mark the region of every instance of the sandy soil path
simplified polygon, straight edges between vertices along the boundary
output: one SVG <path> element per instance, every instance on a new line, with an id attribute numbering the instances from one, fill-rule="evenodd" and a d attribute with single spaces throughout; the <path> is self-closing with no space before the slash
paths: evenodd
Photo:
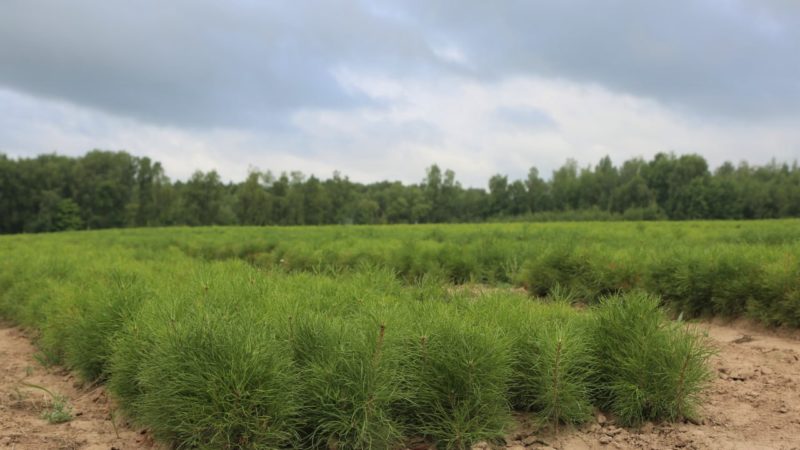
<path id="1" fill-rule="evenodd" d="M 111 418 L 111 406 L 102 387 L 87 388 L 81 387 L 75 376 L 61 368 L 44 368 L 34 357 L 36 350 L 19 329 L 0 323 L 0 447 L 18 450 L 75 449 L 108 450 L 113 449 L 121 450 L 151 448 L 148 437 L 118 424 L 116 430 Z M 46 392 L 26 385 L 41 386 L 55 394 L 66 396 L 72 408 L 72 420 L 59 424 L 52 424 L 41 417 L 51 406 L 51 396 Z"/>
<path id="2" fill-rule="evenodd" d="M 603 418 L 580 429 L 565 432 L 556 437 L 532 432 L 524 423 L 507 440 L 507 448 L 515 450 L 550 449 L 574 450 L 593 449 L 710 449 L 759 450 L 763 449 L 800 450 L 800 333 L 782 335 L 741 324 L 702 324 L 719 352 L 712 362 L 716 377 L 704 408 L 702 421 L 697 424 L 647 424 L 640 429 L 624 429 L 616 427 L 611 419 Z M 126 449 L 153 448 L 147 436 L 118 424 L 117 432 L 111 420 L 110 405 L 103 388 L 82 388 L 72 375 L 62 369 L 43 368 L 34 358 L 36 350 L 18 329 L 0 323 L 0 448 L 27 449 Z M 49 407 L 49 395 L 21 383 L 35 384 L 68 397 L 75 417 L 70 422 L 54 425 L 41 418 L 42 412 Z"/>

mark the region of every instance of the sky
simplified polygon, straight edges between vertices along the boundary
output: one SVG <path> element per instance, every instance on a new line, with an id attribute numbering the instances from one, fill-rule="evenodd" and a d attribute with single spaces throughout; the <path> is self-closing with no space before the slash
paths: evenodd
<path id="1" fill-rule="evenodd" d="M 657 152 L 700 153 L 715 167 L 725 161 L 765 164 L 774 159 L 786 163 L 800 159 L 800 2 L 793 0 L 555 0 L 551 1 L 419 0 L 396 1 L 149 0 L 1 0 L 0 5 L 0 152 L 16 158 L 48 153 L 80 155 L 91 149 L 120 150 L 161 161 L 170 178 L 185 179 L 195 170 L 216 170 L 227 180 L 242 180 L 250 170 L 299 171 L 327 179 L 336 170 L 359 182 L 390 180 L 419 183 L 429 165 L 452 169 L 463 186 L 485 187 L 490 176 L 499 173 L 522 179 L 533 165 L 546 177 L 571 157 L 584 168 L 608 154 L 617 165 L 633 157 L 651 158 Z"/>

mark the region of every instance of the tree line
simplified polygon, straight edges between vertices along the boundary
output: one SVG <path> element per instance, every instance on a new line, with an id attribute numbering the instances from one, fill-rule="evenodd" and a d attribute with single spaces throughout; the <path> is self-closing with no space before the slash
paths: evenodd
<path id="1" fill-rule="evenodd" d="M 553 172 L 550 179 L 543 179 L 536 168 L 531 166 L 526 179 L 512 180 L 500 173 L 488 179 L 487 189 L 462 187 L 452 170 L 442 170 L 436 165 L 430 166 L 419 184 L 385 181 L 367 184 L 355 182 L 337 172 L 325 180 L 298 171 L 276 174 L 252 170 L 244 181 L 224 183 L 216 171 L 197 171 L 187 180 L 170 181 L 159 162 L 122 152 L 94 150 L 78 158 L 46 153 L 33 158 L 10 158 L 0 153 L 0 233 L 41 232 L 65 230 L 180 225 L 289 225 L 474 222 L 491 220 L 604 219 L 758 219 L 800 216 L 800 170 L 797 163 L 772 163 L 761 166 L 725 163 L 712 171 L 703 156 L 659 153 L 650 161 L 635 157 L 616 167 L 607 155 L 594 166 L 581 167 L 572 159 Z"/>

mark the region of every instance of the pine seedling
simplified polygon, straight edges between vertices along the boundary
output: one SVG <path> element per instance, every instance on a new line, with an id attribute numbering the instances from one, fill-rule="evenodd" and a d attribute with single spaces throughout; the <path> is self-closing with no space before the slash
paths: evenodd
<path id="1" fill-rule="evenodd" d="M 642 292 L 605 299 L 596 311 L 595 340 L 599 346 L 598 399 L 602 406 L 610 410 L 622 424 L 635 425 L 647 420 L 675 420 L 694 414 L 701 398 L 701 394 L 710 377 L 707 363 L 711 353 L 704 339 L 696 333 L 684 328 L 681 323 L 671 323 L 658 305 L 658 299 Z"/>
<path id="2" fill-rule="evenodd" d="M 532 392 L 530 409 L 539 412 L 542 419 L 551 422 L 557 431 L 560 423 L 581 423 L 586 421 L 592 414 L 591 395 L 591 380 L 596 370 L 596 364 L 586 331 L 576 319 L 564 323 L 552 322 L 544 324 L 535 335 L 537 357 L 527 380 L 528 388 Z"/>
<path id="3" fill-rule="evenodd" d="M 413 399 L 415 405 L 412 429 L 420 435 L 433 438 L 443 449 L 464 449 L 481 440 L 495 440 L 502 437 L 510 421 L 507 394 L 510 377 L 510 345 L 507 339 L 491 328 L 479 328 L 458 318 L 452 318 L 442 314 L 425 333 L 425 338 L 410 339 L 406 348 L 411 352 Z"/>
<path id="4" fill-rule="evenodd" d="M 293 332 L 293 345 L 303 384 L 301 394 L 304 406 L 302 415 L 306 421 L 306 445 L 313 448 L 357 449 L 390 448 L 401 440 L 403 432 L 392 414 L 392 405 L 403 400 L 402 373 L 397 366 L 395 356 L 385 345 L 386 327 L 381 324 L 376 333 L 368 333 L 338 320 L 323 320 L 313 317 L 306 323 L 299 321 Z"/>
<path id="5" fill-rule="evenodd" d="M 713 378 L 708 366 L 709 359 L 714 353 L 707 340 L 706 336 L 695 329 L 687 328 L 682 322 L 676 322 L 665 328 L 665 335 L 666 347 L 670 350 L 667 354 L 670 361 L 666 364 L 674 369 L 664 372 L 659 384 L 665 388 L 661 414 L 668 420 L 680 420 L 686 418 L 695 419 L 698 413 L 697 409 L 703 400 L 703 393 Z"/>
<path id="6" fill-rule="evenodd" d="M 150 429 L 157 438 L 170 442 L 180 448 L 282 448 L 296 444 L 298 440 L 299 404 L 298 399 L 299 379 L 286 344 L 272 336 L 270 324 L 252 320 L 253 315 L 239 316 L 229 306 L 183 303 L 179 302 L 166 308 L 148 308 L 139 319 L 151 323 L 156 339 L 149 338 L 149 353 L 139 356 L 135 375 L 140 393 L 135 397 L 134 406 L 137 423 Z"/>

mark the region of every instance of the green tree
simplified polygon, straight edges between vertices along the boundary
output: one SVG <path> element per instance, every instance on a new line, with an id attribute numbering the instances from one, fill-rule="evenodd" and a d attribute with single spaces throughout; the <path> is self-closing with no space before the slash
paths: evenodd
<path id="1" fill-rule="evenodd" d="M 330 215 L 328 210 L 330 203 L 328 194 L 320 180 L 312 175 L 305 183 L 303 192 L 305 221 L 306 224 L 317 225 L 327 223 L 326 220 Z"/>
<path id="2" fill-rule="evenodd" d="M 655 198 L 644 179 L 644 178 L 637 174 L 613 191 L 611 199 L 611 210 L 620 213 L 632 208 L 647 208 L 655 205 Z"/>
<path id="3" fill-rule="evenodd" d="M 553 207 L 557 210 L 561 210 L 578 209 L 579 190 L 577 168 L 577 162 L 572 159 L 568 159 L 566 163 L 553 173 L 550 190 L 552 193 Z"/>
<path id="4" fill-rule="evenodd" d="M 56 230 L 77 230 L 81 229 L 83 225 L 80 208 L 77 203 L 70 199 L 61 199 L 59 203 L 54 223 Z"/>
<path id="5" fill-rule="evenodd" d="M 174 196 L 166 192 L 172 189 L 171 183 L 164 173 L 161 164 L 157 162 L 153 162 L 148 158 L 134 158 L 135 178 L 131 200 L 126 206 L 128 213 L 127 224 L 134 226 L 149 226 L 171 224 L 175 223 L 175 207 Z"/>
<path id="6" fill-rule="evenodd" d="M 528 201 L 529 198 L 525 183 L 520 180 L 516 180 L 508 186 L 509 203 L 508 214 L 514 216 L 518 216 L 530 212 Z"/>
<path id="7" fill-rule="evenodd" d="M 417 186 L 413 186 L 410 188 L 409 201 L 410 204 L 409 219 L 411 223 L 420 223 L 425 222 L 428 217 L 429 217 L 432 206 L 424 189 Z"/>
<path id="8" fill-rule="evenodd" d="M 511 209 L 511 196 L 508 187 L 508 180 L 507 176 L 496 174 L 489 179 L 489 213 L 493 216 L 500 216 L 507 215 Z"/>
<path id="9" fill-rule="evenodd" d="M 442 182 L 442 176 L 441 169 L 435 164 L 427 169 L 425 178 L 422 185 L 424 190 L 426 202 L 430 205 L 426 219 L 429 222 L 439 222 L 443 221 L 444 215 L 441 208 Z"/>
<path id="10" fill-rule="evenodd" d="M 362 196 L 355 205 L 354 216 L 354 222 L 357 224 L 376 224 L 379 216 L 379 204 L 373 200 Z"/>
<path id="11" fill-rule="evenodd" d="M 301 171 L 291 171 L 286 199 L 286 224 L 295 225 L 302 225 L 306 224 L 306 213 L 305 208 L 306 204 L 304 184 L 305 176 Z"/>
<path id="12" fill-rule="evenodd" d="M 72 180 L 74 187 L 74 198 L 79 206 L 83 216 L 83 220 L 88 228 L 98 228 L 121 227 L 127 225 L 128 205 L 132 198 L 136 175 L 136 164 L 134 158 L 126 152 L 107 152 L 95 150 L 88 153 L 76 163 Z"/>
<path id="13" fill-rule="evenodd" d="M 619 173 L 617 169 L 613 164 L 609 156 L 605 156 L 595 167 L 594 172 L 594 188 L 596 192 L 592 206 L 596 206 L 602 210 L 608 210 L 611 208 L 612 196 L 620 181 Z"/>
<path id="14" fill-rule="evenodd" d="M 246 225 L 266 225 L 271 223 L 273 211 L 272 210 L 273 203 L 271 195 L 267 192 L 266 188 L 262 183 L 263 175 L 254 169 L 248 175 L 246 181 L 239 186 L 236 192 L 234 211 L 237 217 L 239 224 Z"/>
<path id="15" fill-rule="evenodd" d="M 535 167 L 530 167 L 527 178 L 525 183 L 527 191 L 528 203 L 528 209 L 532 212 L 537 212 L 550 210 L 552 207 L 550 196 L 550 185 L 540 178 L 538 169 Z"/>
<path id="16" fill-rule="evenodd" d="M 329 208 L 325 209 L 328 215 L 324 223 L 346 224 L 350 224 L 354 222 L 354 207 L 356 190 L 353 183 L 345 176 L 344 178 L 337 170 L 331 179 L 327 180 L 323 183 L 329 200 Z"/>
<path id="17" fill-rule="evenodd" d="M 287 225 L 291 224 L 290 220 L 289 189 L 289 179 L 286 173 L 284 171 L 277 179 L 273 179 L 269 184 L 269 191 L 272 196 L 273 201 L 271 224 Z"/>
<path id="18" fill-rule="evenodd" d="M 224 185 L 221 181 L 219 174 L 215 171 L 206 172 L 196 171 L 181 190 L 181 201 L 183 208 L 183 222 L 189 225 L 222 225 L 234 223 L 234 215 L 230 208 Z"/>

